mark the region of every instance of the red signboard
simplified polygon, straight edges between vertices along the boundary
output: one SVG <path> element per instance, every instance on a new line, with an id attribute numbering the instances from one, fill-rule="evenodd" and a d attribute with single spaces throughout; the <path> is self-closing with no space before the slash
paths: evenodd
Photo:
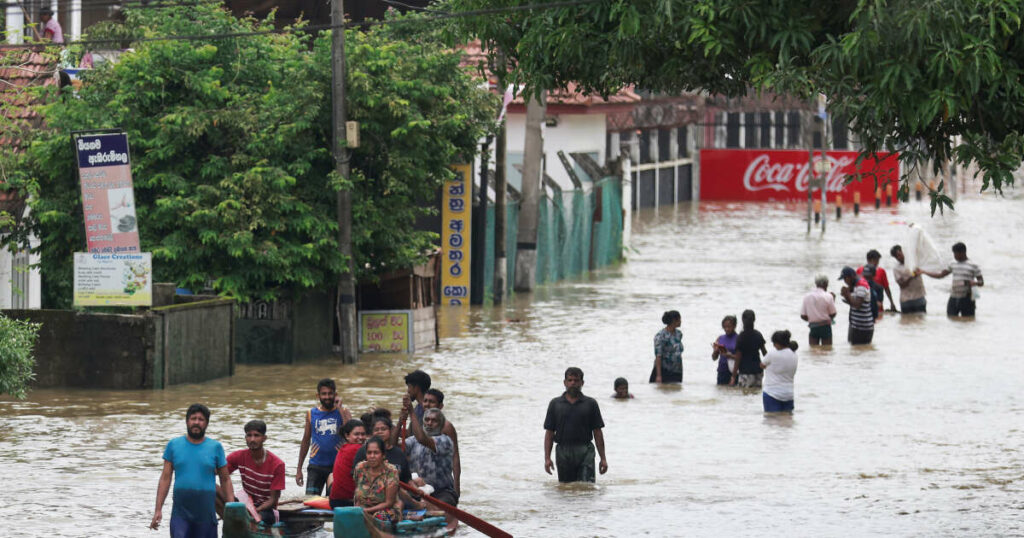
<path id="1" fill-rule="evenodd" d="M 814 170 L 809 164 L 808 150 L 705 149 L 700 151 L 700 196 L 702 200 L 794 201 L 806 200 L 809 182 Z M 838 194 L 843 195 L 845 203 L 853 203 L 854 193 L 859 192 L 863 204 L 873 203 L 875 198 L 876 180 L 884 198 L 886 184 L 891 185 L 893 202 L 898 188 L 899 166 L 896 154 L 883 153 L 878 160 L 866 159 L 857 165 L 858 151 L 828 151 L 826 158 L 832 163 L 826 179 L 827 199 L 832 202 Z M 846 184 L 848 176 L 859 174 L 862 179 Z M 815 161 L 821 160 L 821 153 L 815 151 Z M 815 188 L 814 198 L 820 198 L 820 192 Z"/>

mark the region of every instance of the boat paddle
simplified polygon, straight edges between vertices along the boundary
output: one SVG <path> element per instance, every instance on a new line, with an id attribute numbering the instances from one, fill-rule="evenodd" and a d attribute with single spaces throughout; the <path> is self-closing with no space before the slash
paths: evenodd
<path id="1" fill-rule="evenodd" d="M 455 517 L 464 523 L 491 538 L 512 538 L 511 534 L 473 515 L 424 493 L 414 486 L 404 482 L 398 482 L 402 487 L 411 492 L 421 496 L 426 501 L 437 506 L 447 513 Z"/>

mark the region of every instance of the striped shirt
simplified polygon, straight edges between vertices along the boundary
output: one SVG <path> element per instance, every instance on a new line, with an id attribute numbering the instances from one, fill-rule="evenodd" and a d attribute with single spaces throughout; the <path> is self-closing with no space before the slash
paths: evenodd
<path id="1" fill-rule="evenodd" d="M 283 461 L 271 452 L 265 451 L 266 455 L 263 462 L 258 465 L 252 458 L 251 452 L 247 449 L 232 452 L 227 458 L 229 473 L 238 468 L 243 488 L 257 507 L 264 503 L 270 497 L 273 490 L 285 490 L 285 466 Z"/>
<path id="2" fill-rule="evenodd" d="M 967 298 L 970 294 L 970 286 L 965 285 L 965 281 L 969 281 L 974 282 L 977 277 L 982 277 L 982 273 L 979 267 L 968 260 L 960 262 L 956 261 L 949 264 L 948 269 L 952 274 L 952 280 L 951 298 Z"/>
<path id="3" fill-rule="evenodd" d="M 860 278 L 851 291 L 851 305 L 849 319 L 850 327 L 859 330 L 873 330 L 874 324 L 874 317 L 872 313 L 871 303 L 872 299 L 869 285 L 865 279 Z M 861 298 L 862 300 L 860 307 L 854 307 L 852 304 L 852 298 Z"/>

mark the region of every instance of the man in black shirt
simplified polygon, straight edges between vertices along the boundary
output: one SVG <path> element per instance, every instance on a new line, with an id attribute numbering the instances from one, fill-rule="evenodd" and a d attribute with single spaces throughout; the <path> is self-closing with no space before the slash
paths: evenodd
<path id="1" fill-rule="evenodd" d="M 553 443 L 557 443 L 556 457 L 559 482 L 587 481 L 592 482 L 596 480 L 594 463 L 595 451 L 593 439 L 600 457 L 599 470 L 602 475 L 608 471 L 602 430 L 604 423 L 596 400 L 582 394 L 581 389 L 584 383 L 582 370 L 576 367 L 570 367 L 565 371 L 564 380 L 565 391 L 562 396 L 552 399 L 549 405 L 544 423 L 545 433 L 544 448 L 545 456 L 545 471 L 550 475 L 554 466 L 551 457 Z"/>

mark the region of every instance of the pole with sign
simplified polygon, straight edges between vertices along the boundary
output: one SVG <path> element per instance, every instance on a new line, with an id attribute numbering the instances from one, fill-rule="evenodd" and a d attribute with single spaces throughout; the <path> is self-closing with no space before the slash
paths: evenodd
<path id="1" fill-rule="evenodd" d="M 442 211 L 441 234 L 442 244 L 441 305 L 461 306 L 469 304 L 471 240 L 471 222 L 470 213 L 472 205 L 471 200 L 472 185 L 471 180 L 471 165 L 467 164 L 452 165 L 454 178 L 444 183 L 442 195 Z"/>

